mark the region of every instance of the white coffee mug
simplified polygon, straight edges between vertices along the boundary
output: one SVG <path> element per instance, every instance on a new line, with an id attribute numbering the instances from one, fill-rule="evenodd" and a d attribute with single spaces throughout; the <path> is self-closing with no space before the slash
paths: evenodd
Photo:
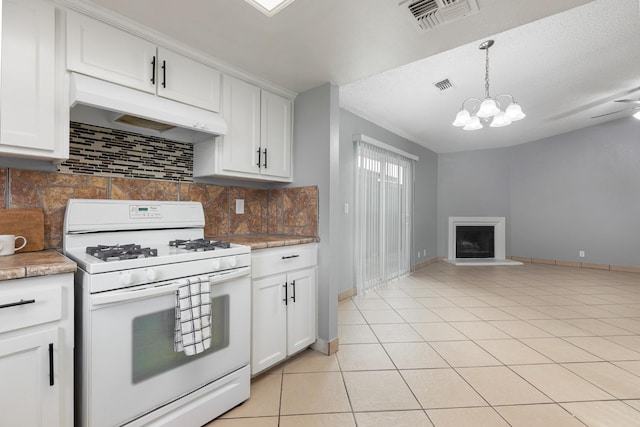
<path id="1" fill-rule="evenodd" d="M 0 256 L 12 255 L 14 252 L 24 248 L 27 244 L 27 240 L 24 236 L 6 235 L 0 235 Z M 16 247 L 16 243 L 19 238 L 23 240 L 22 244 L 18 247 Z"/>

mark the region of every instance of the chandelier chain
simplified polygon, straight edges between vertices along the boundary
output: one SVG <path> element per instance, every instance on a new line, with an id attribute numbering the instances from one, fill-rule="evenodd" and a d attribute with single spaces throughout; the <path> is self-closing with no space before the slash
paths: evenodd
<path id="1" fill-rule="evenodd" d="M 484 50 L 486 50 L 486 54 L 485 73 L 485 98 L 490 98 L 490 94 L 489 89 L 490 85 L 489 78 L 489 49 L 488 47 Z"/>

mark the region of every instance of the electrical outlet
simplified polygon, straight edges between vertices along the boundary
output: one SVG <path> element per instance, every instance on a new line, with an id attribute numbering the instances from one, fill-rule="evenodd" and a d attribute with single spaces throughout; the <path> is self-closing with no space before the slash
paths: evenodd
<path id="1" fill-rule="evenodd" d="M 344 213 L 347 214 L 349 213 L 349 203 L 344 203 Z"/>
<path id="2" fill-rule="evenodd" d="M 426 257 L 426 249 L 424 249 L 423 252 L 423 257 Z"/>
<path id="3" fill-rule="evenodd" d="M 584 250 L 580 250 L 579 252 L 579 256 L 580 258 L 584 258 L 585 256 L 585 252 Z"/>
<path id="4" fill-rule="evenodd" d="M 237 199 L 235 200 L 236 206 L 235 213 L 238 214 L 244 214 L 244 199 Z"/>
<path id="5" fill-rule="evenodd" d="M 417 258 L 419 259 L 421 256 L 421 254 L 419 250 L 417 253 Z"/>

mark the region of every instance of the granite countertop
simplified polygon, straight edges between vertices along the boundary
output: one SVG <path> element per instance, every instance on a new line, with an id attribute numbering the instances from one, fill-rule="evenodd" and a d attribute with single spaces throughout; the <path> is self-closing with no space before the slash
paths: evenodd
<path id="1" fill-rule="evenodd" d="M 222 236 L 210 237 L 210 239 L 228 241 L 232 243 L 250 246 L 252 250 L 284 246 L 296 245 L 310 243 L 319 242 L 319 237 L 301 236 L 266 234 L 255 234 L 257 235 L 234 236 Z"/>
<path id="2" fill-rule="evenodd" d="M 77 268 L 76 263 L 68 259 L 57 251 L 51 249 L 42 251 L 19 253 L 12 255 L 4 256 L 0 256 L 0 281 L 30 277 L 69 273 L 75 272 Z"/>

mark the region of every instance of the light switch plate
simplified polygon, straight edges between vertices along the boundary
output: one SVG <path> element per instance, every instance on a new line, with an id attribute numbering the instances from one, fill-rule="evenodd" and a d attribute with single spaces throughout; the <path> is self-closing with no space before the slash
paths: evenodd
<path id="1" fill-rule="evenodd" d="M 235 212 L 237 214 L 244 214 L 244 199 L 236 199 L 235 201 L 236 205 Z"/>

